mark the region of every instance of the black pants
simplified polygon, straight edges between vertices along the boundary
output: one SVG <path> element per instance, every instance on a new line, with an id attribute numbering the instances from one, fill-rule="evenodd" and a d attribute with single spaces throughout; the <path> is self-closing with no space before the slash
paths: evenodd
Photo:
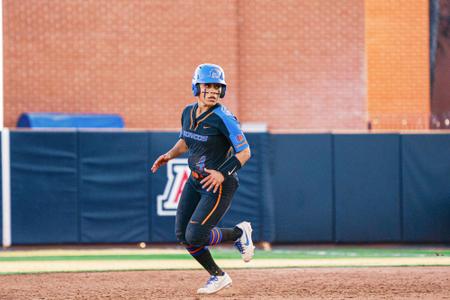
<path id="1" fill-rule="evenodd" d="M 233 176 L 228 176 L 215 194 L 212 190 L 209 192 L 202 188 L 200 181 L 190 176 L 184 187 L 177 210 L 176 219 L 176 236 L 179 242 L 187 245 L 200 246 L 205 246 L 211 244 L 210 232 L 218 223 L 223 217 L 231 206 L 232 198 L 239 185 L 238 179 Z M 214 234 L 212 234 L 212 240 L 214 240 Z"/>

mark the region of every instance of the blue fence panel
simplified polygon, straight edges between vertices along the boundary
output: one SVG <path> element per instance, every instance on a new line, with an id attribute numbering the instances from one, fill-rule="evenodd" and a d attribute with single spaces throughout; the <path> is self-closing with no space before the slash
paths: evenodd
<path id="1" fill-rule="evenodd" d="M 450 134 L 416 135 L 378 134 L 337 134 L 272 135 L 265 133 L 246 134 L 252 150 L 252 158 L 239 173 L 240 185 L 229 211 L 219 225 L 230 228 L 244 219 L 253 223 L 255 241 L 296 242 L 450 242 L 450 154 Z M 178 139 L 178 133 L 132 132 L 34 132 L 12 131 L 11 139 L 12 244 L 95 243 L 113 243 L 147 241 L 154 242 L 175 242 L 174 224 L 177 200 L 189 173 L 186 156 L 172 161 L 154 174 L 149 173 L 154 160 L 173 146 Z M 0 217 L 4 210 L 0 204 Z"/>
<path id="2" fill-rule="evenodd" d="M 336 242 L 374 242 L 397 241 L 401 240 L 400 199 L 400 190 L 399 157 L 400 153 L 399 138 L 398 134 L 376 134 L 372 135 L 348 134 L 334 136 L 335 183 L 336 231 Z"/>
<path id="3" fill-rule="evenodd" d="M 274 194 L 276 242 L 310 242 L 314 241 L 331 242 L 333 238 L 333 228 L 332 161 L 331 134 L 294 135 L 282 134 L 272 136 L 274 150 L 273 157 L 273 172 L 272 181 Z"/>
<path id="4" fill-rule="evenodd" d="M 149 211 L 149 200 L 147 196 L 148 184 L 148 137 L 146 132 L 79 132 L 79 182 L 81 227 L 80 225 L 81 243 L 116 243 L 146 241 L 148 237 Z"/>
<path id="5" fill-rule="evenodd" d="M 260 134 L 261 162 L 261 180 L 260 187 L 261 195 L 261 206 L 262 204 L 260 222 L 263 224 L 260 226 L 261 230 L 260 238 L 264 241 L 273 242 L 275 239 L 276 232 L 275 223 L 275 210 L 274 193 L 272 181 L 273 175 L 273 161 L 272 157 L 274 150 L 273 146 L 272 135 L 266 133 Z M 253 203 L 259 199 L 253 199 Z"/>
<path id="6" fill-rule="evenodd" d="M 175 215 L 180 193 L 189 174 L 186 155 L 177 159 L 170 161 L 168 165 L 163 166 L 155 173 L 150 175 L 149 188 L 151 217 L 150 228 L 150 233 L 149 240 L 152 242 L 176 242 L 175 229 Z M 147 134 L 149 135 L 149 145 L 148 149 L 149 157 L 149 168 L 158 157 L 168 151 L 178 140 L 178 133 L 162 133 L 152 132 Z"/>
<path id="7" fill-rule="evenodd" d="M 411 135 L 402 135 L 402 142 L 403 202 L 403 223 L 404 233 L 403 240 L 409 242 L 450 242 L 450 134 L 419 135 L 415 134 Z"/>
<path id="8" fill-rule="evenodd" d="M 12 244 L 78 243 L 77 166 L 77 140 L 75 132 L 10 132 L 11 166 L 11 204 Z"/>

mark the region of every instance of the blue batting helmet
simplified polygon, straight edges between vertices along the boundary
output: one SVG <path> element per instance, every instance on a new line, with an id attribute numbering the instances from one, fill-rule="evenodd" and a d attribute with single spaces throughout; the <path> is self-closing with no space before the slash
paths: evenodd
<path id="1" fill-rule="evenodd" d="M 200 93 L 199 83 L 218 83 L 222 85 L 221 93 L 219 98 L 224 98 L 226 90 L 225 75 L 223 69 L 219 65 L 211 64 L 200 64 L 196 69 L 193 76 L 192 81 L 192 91 L 194 96 L 198 96 Z"/>

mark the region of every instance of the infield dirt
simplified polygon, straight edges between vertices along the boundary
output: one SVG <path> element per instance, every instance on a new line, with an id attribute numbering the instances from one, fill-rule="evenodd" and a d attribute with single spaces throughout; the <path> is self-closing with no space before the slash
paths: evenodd
<path id="1" fill-rule="evenodd" d="M 394 299 L 450 299 L 450 267 L 372 267 L 368 268 L 305 268 L 283 269 L 232 269 L 227 271 L 233 279 L 233 286 L 214 295 L 198 297 L 195 290 L 204 284 L 208 276 L 205 271 L 193 270 L 106 272 L 82 273 L 60 273 L 13 275 L 0 276 L 0 299 L 205 299 L 209 298 L 214 299 L 226 298 L 231 299 Z"/>

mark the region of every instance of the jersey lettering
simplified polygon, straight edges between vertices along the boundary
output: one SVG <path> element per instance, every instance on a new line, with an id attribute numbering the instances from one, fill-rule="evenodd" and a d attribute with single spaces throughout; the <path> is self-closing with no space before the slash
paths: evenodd
<path id="1" fill-rule="evenodd" d="M 188 131 L 184 131 L 183 129 L 183 137 L 190 138 L 191 138 L 198 141 L 205 142 L 208 140 L 208 136 L 205 136 L 197 134 Z"/>

